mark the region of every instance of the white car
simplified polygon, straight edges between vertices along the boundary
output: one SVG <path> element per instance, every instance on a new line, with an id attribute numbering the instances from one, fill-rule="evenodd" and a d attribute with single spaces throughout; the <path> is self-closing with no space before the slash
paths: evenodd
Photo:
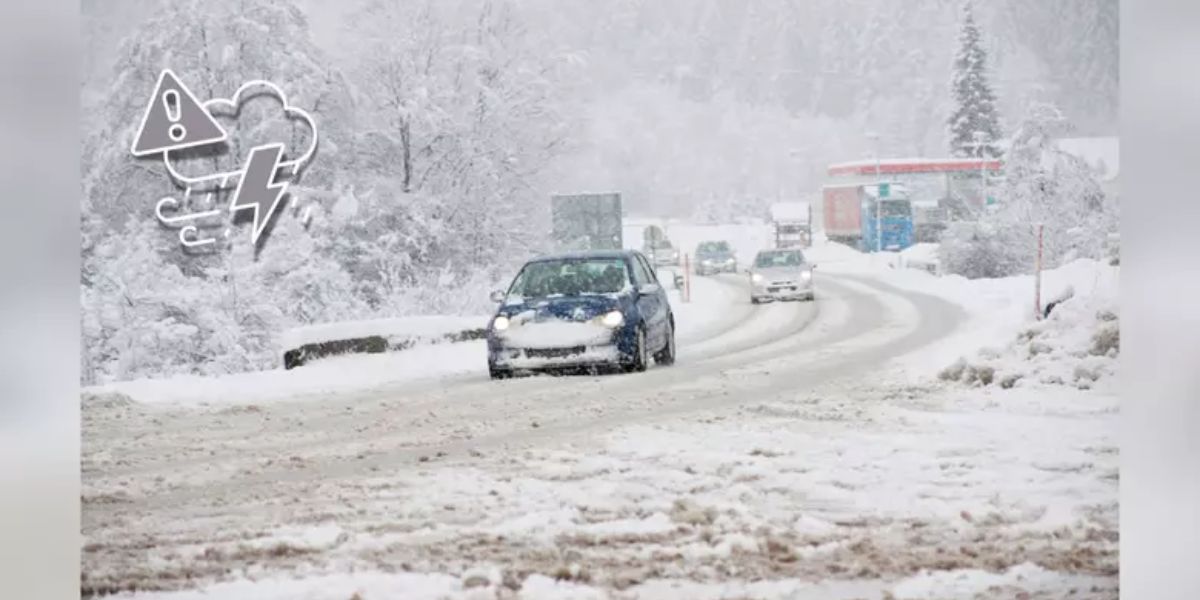
<path id="1" fill-rule="evenodd" d="M 801 250 L 796 249 L 761 250 L 756 256 L 752 266 L 749 271 L 751 280 L 751 302 L 757 304 L 765 301 L 799 299 L 814 300 L 813 273 L 816 265 L 807 262 Z"/>
<path id="2" fill-rule="evenodd" d="M 678 249 L 674 248 L 670 242 L 664 239 L 656 243 L 647 244 L 642 253 L 649 258 L 655 266 L 678 266 L 680 263 L 680 254 Z"/>

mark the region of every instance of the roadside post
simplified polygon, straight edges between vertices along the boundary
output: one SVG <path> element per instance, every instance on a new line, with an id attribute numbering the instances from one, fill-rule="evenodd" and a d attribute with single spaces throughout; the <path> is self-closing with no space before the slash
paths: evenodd
<path id="1" fill-rule="evenodd" d="M 691 276 L 690 261 L 690 257 L 688 253 L 684 253 L 684 257 L 683 266 L 684 272 L 683 274 L 684 280 L 683 301 L 686 303 L 690 302 L 690 282 Z"/>
<path id="2" fill-rule="evenodd" d="M 1036 320 L 1042 320 L 1042 312 L 1040 299 L 1041 287 L 1041 277 L 1043 258 L 1043 235 L 1044 225 L 1040 223 L 1036 225 L 1037 235 L 1037 248 L 1035 270 L 1035 298 L 1034 311 Z"/>

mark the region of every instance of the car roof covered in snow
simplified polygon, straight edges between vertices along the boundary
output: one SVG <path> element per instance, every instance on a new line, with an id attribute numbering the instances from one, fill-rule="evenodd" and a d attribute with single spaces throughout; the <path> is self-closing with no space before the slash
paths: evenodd
<path id="1" fill-rule="evenodd" d="M 537 262 L 568 259 L 589 259 L 593 258 L 600 259 L 625 258 L 631 258 L 635 253 L 633 250 L 597 250 L 575 251 L 544 255 L 532 259 L 528 262 Z"/>

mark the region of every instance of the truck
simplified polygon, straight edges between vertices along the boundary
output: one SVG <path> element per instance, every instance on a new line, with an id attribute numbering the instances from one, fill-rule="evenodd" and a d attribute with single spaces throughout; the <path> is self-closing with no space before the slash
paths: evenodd
<path id="1" fill-rule="evenodd" d="M 771 205 L 769 209 L 775 236 L 775 248 L 810 247 L 812 238 L 812 212 L 810 202 L 779 202 Z"/>
<path id="2" fill-rule="evenodd" d="M 828 240 L 846 244 L 867 252 L 904 250 L 913 244 L 913 208 L 907 192 L 902 185 L 891 183 L 850 183 L 823 186 L 823 224 Z M 876 234 L 877 205 L 879 209 L 878 220 L 883 228 L 881 234 Z"/>
<path id="3" fill-rule="evenodd" d="M 562 252 L 569 251 L 610 249 L 618 250 L 623 248 L 622 229 L 622 207 L 620 193 L 587 193 L 585 194 L 561 194 L 551 196 L 552 236 L 556 251 Z"/>

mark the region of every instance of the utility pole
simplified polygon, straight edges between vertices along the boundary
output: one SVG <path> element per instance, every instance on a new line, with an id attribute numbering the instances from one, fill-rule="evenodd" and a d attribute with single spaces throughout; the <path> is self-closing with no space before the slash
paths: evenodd
<path id="1" fill-rule="evenodd" d="M 987 210 L 988 202 L 988 186 L 986 170 L 986 160 L 984 155 L 984 151 L 987 133 L 983 131 L 974 131 L 973 136 L 978 156 L 980 160 L 981 192 L 982 196 L 981 207 L 983 210 Z"/>

